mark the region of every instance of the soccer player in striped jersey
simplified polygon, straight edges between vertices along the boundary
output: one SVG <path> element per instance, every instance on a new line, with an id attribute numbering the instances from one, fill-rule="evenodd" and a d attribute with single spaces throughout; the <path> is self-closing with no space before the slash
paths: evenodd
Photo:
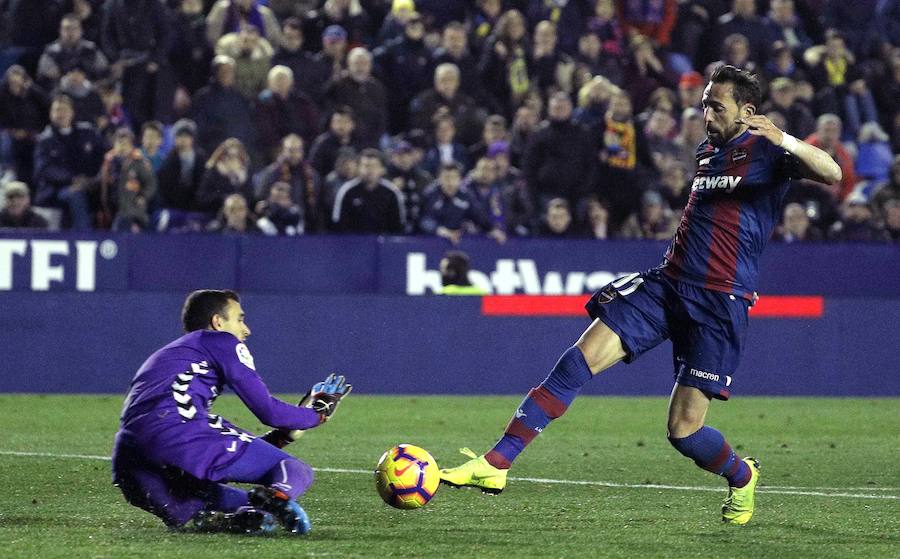
<path id="1" fill-rule="evenodd" d="M 563 414 L 586 382 L 619 361 L 629 362 L 669 338 L 673 344 L 674 382 L 668 409 L 668 439 L 678 451 L 704 469 L 726 478 L 729 488 L 722 510 L 723 522 L 745 525 L 754 512 L 754 491 L 759 478 L 759 464 L 754 458 L 740 458 L 718 430 L 704 424 L 711 399 L 728 400 L 748 324 L 748 311 L 755 298 L 758 259 L 779 218 L 790 180 L 803 177 L 830 184 L 841 180 L 841 169 L 827 153 L 787 134 L 756 113 L 762 97 L 756 76 L 732 66 L 720 66 L 714 71 L 701 97 L 707 136 L 697 149 L 697 168 L 683 218 L 661 266 L 620 278 L 595 293 L 585 307 L 594 320 L 573 346 L 566 350 L 544 381 L 529 392 L 510 421 L 502 437 L 490 451 L 480 456 L 463 448 L 471 460 L 457 467 L 442 470 L 442 481 L 450 485 L 478 487 L 493 494 L 503 490 L 511 463 L 549 423 Z"/>
<path id="2" fill-rule="evenodd" d="M 121 415 L 119 431 L 116 435 L 112 462 L 113 480 L 128 502 L 157 516 L 170 528 L 192 527 L 199 530 L 244 533 L 273 532 L 278 521 L 291 533 L 304 534 L 310 530 L 310 521 L 296 500 L 312 483 L 313 471 L 309 466 L 279 448 L 296 438 L 298 431 L 314 428 L 330 418 L 340 400 L 353 388 L 341 377 L 329 376 L 325 383 L 316 384 L 299 407 L 273 397 L 256 371 L 254 360 L 245 342 L 250 333 L 238 295 L 232 291 L 202 290 L 191 293 L 184 304 L 182 320 L 186 334 L 153 353 L 142 365 L 132 381 Z M 260 439 L 210 411 L 214 400 L 229 387 L 262 423 L 277 428 Z M 248 492 L 228 485 L 229 481 L 259 484 Z"/>

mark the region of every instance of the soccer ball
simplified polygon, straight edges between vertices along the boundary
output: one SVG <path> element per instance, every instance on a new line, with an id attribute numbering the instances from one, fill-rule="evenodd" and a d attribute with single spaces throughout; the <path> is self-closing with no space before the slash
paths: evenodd
<path id="1" fill-rule="evenodd" d="M 382 499 L 391 506 L 402 509 L 413 509 L 421 507 L 428 503 L 437 491 L 440 481 L 439 469 L 433 457 L 425 449 L 409 444 L 400 444 L 385 452 L 380 459 L 374 473 L 376 488 Z"/>

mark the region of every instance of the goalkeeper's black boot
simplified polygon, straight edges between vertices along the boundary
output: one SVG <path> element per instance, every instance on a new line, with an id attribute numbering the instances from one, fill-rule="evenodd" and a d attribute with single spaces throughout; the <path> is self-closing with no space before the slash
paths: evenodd
<path id="1" fill-rule="evenodd" d="M 277 527 L 277 522 L 273 514 L 266 511 L 250 507 L 241 507 L 231 514 L 219 511 L 199 511 L 192 519 L 192 529 L 201 532 L 220 532 L 253 535 L 261 535 L 273 533 Z"/>
<path id="2" fill-rule="evenodd" d="M 269 487 L 256 486 L 247 493 L 251 505 L 272 513 L 279 521 L 286 530 L 292 533 L 302 535 L 308 533 L 311 529 L 311 523 L 308 516 L 302 507 L 295 501 L 282 492 Z"/>

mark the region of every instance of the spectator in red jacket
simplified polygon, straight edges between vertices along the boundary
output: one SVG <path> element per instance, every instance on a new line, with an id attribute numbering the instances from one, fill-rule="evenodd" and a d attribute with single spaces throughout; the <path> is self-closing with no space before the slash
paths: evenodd
<path id="1" fill-rule="evenodd" d="M 808 143 L 823 150 L 834 158 L 841 168 L 843 176 L 842 180 L 836 185 L 822 185 L 838 202 L 843 201 L 852 191 L 857 181 L 853 158 L 849 151 L 841 144 L 840 139 L 842 131 L 842 120 L 836 115 L 827 113 L 820 116 L 817 120 L 816 131 L 804 140 Z"/>

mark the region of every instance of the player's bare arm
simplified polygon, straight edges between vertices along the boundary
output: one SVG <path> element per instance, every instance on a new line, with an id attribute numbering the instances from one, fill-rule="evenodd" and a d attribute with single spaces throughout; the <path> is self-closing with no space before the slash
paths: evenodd
<path id="1" fill-rule="evenodd" d="M 798 159 L 802 165 L 803 177 L 827 184 L 833 184 L 839 182 L 842 178 L 842 172 L 839 166 L 832 157 L 822 150 L 790 135 L 777 128 L 765 115 L 752 115 L 738 120 L 737 122 L 747 126 L 751 134 L 765 137 L 776 145 L 783 147 Z"/>

